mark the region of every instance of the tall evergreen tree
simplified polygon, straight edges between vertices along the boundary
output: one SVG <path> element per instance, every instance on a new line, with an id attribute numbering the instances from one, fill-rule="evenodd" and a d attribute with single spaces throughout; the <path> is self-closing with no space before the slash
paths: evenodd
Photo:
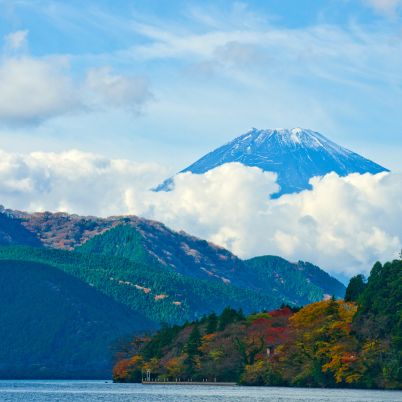
<path id="1" fill-rule="evenodd" d="M 363 275 L 359 274 L 359 275 L 352 277 L 346 290 L 345 297 L 345 301 L 352 302 L 353 302 L 357 301 L 359 297 L 364 290 L 366 285 L 365 280 Z"/>
<path id="2" fill-rule="evenodd" d="M 199 328 L 197 324 L 195 324 L 192 329 L 187 342 L 185 346 L 185 351 L 188 355 L 190 359 L 199 354 L 199 350 L 198 349 L 201 345 L 201 334 L 199 330 Z"/>
<path id="3" fill-rule="evenodd" d="M 198 323 L 196 323 L 193 327 L 186 344 L 184 350 L 187 354 L 187 358 L 185 359 L 185 363 L 187 367 L 186 374 L 192 377 L 196 374 L 195 366 L 196 362 L 196 357 L 200 354 L 199 349 L 201 345 L 201 334 L 199 330 Z"/>
<path id="4" fill-rule="evenodd" d="M 244 315 L 242 310 L 236 311 L 237 310 L 230 308 L 232 307 L 226 307 L 222 312 L 219 318 L 219 325 L 218 329 L 221 331 L 225 329 L 227 325 L 231 324 L 240 320 L 244 319 Z"/>
<path id="5" fill-rule="evenodd" d="M 218 324 L 218 318 L 216 314 L 215 313 L 211 313 L 207 318 L 207 320 L 206 333 L 209 334 L 216 332 Z"/>

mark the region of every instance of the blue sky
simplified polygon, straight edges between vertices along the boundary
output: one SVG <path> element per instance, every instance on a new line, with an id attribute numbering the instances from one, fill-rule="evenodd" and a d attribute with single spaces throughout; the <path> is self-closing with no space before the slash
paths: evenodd
<path id="1" fill-rule="evenodd" d="M 155 161 L 167 165 L 172 172 L 185 167 L 203 154 L 253 127 L 266 128 L 299 126 L 319 131 L 336 141 L 396 171 L 402 172 L 402 73 L 402 35 L 401 0 L 322 0 L 206 1 L 67 1 L 0 0 L 0 37 L 2 41 L 0 63 L 0 147 L 8 152 L 61 151 L 73 148 L 136 161 Z"/>
<path id="2" fill-rule="evenodd" d="M 102 216 L 132 214 L 158 220 L 177 230 L 182 230 L 228 248 L 242 257 L 270 254 L 280 255 L 292 261 L 303 260 L 310 261 L 336 274 L 366 273 L 376 260 L 386 261 L 396 256 L 402 246 L 400 218 L 402 191 L 402 0 L 263 0 L 259 1 L 101 0 L 92 1 L 0 0 L 0 203 L 10 208 L 31 211 L 61 211 Z M 266 197 L 278 188 L 273 174 L 235 164 L 224 165 L 204 175 L 176 175 L 174 191 L 156 193 L 149 190 L 209 151 L 252 128 L 302 127 L 312 129 L 392 170 L 388 175 L 353 175 L 343 178 L 331 174 L 313 180 L 313 189 L 272 200 Z"/>

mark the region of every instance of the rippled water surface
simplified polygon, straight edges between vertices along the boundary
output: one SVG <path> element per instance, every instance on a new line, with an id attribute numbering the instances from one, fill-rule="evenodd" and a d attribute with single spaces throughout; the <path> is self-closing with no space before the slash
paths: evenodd
<path id="1" fill-rule="evenodd" d="M 265 387 L 234 387 L 200 386 L 154 385 L 128 384 L 114 384 L 108 381 L 0 381 L 0 401 L 58 401 L 62 402 L 69 401 L 145 402 L 155 401 L 168 402 L 184 401 L 189 402 L 220 402 L 224 401 L 239 402 L 293 401 L 354 402 L 361 402 L 402 401 L 402 391 L 333 390 Z"/>

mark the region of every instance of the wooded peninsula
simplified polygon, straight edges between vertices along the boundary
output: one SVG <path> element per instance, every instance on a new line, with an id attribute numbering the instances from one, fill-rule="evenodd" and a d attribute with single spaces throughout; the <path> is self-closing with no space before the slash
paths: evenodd
<path id="1" fill-rule="evenodd" d="M 283 305 L 279 309 L 246 315 L 240 310 L 225 308 L 220 315 L 210 314 L 190 323 L 172 326 L 164 326 L 153 336 L 135 337 L 120 351 L 114 368 L 113 377 L 115 382 L 142 382 L 147 371 L 152 381 L 204 381 L 234 382 L 245 385 L 293 386 L 312 387 L 340 387 L 398 389 L 402 388 L 402 260 L 396 260 L 385 264 L 375 263 L 367 280 L 361 275 L 351 278 L 344 300 L 333 298 L 306 305 L 301 308 Z"/>

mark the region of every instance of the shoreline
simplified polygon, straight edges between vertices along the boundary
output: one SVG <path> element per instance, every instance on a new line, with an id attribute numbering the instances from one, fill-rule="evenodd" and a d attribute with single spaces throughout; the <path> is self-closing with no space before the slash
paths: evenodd
<path id="1" fill-rule="evenodd" d="M 202 382 L 196 381 L 142 381 L 141 384 L 146 385 L 194 385 L 215 386 L 230 386 L 234 387 L 239 385 L 235 382 L 214 382 L 206 381 Z"/>

